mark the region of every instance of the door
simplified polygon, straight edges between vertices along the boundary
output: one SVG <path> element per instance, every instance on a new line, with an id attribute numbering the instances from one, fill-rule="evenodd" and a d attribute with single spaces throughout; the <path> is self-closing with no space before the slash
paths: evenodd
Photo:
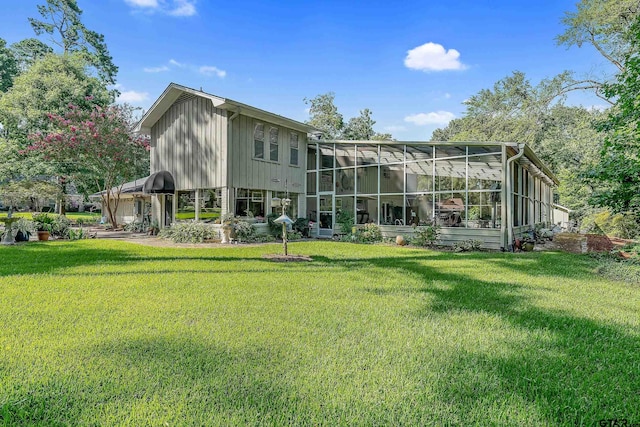
<path id="1" fill-rule="evenodd" d="M 334 217 L 334 192 L 321 192 L 319 195 L 319 207 L 318 211 L 319 231 L 319 237 L 333 237 Z"/>

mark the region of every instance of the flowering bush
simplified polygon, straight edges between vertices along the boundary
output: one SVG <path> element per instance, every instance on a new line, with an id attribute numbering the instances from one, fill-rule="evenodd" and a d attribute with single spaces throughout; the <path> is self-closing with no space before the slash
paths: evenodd
<path id="1" fill-rule="evenodd" d="M 148 172 L 148 157 L 149 144 L 146 138 L 132 133 L 134 121 L 131 107 L 116 105 L 104 109 L 96 105 L 92 111 L 81 109 L 74 105 L 69 105 L 65 115 L 47 114 L 48 119 L 53 130 L 47 133 L 37 133 L 29 135 L 30 144 L 23 153 L 38 152 L 42 154 L 45 160 L 53 161 L 64 167 L 59 174 L 68 176 L 86 192 L 102 191 L 102 204 L 106 211 L 109 221 L 113 227 L 117 227 L 116 218 L 120 189 L 112 190 L 116 186 Z"/>

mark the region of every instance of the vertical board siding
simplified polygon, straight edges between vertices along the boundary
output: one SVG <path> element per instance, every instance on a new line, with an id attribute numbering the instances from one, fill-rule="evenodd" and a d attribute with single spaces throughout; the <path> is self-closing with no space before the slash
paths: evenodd
<path id="1" fill-rule="evenodd" d="M 288 190 L 292 193 L 305 193 L 304 185 L 306 174 L 303 155 L 306 155 L 306 134 L 282 126 L 259 120 L 241 114 L 232 122 L 232 140 L 229 145 L 230 171 L 230 186 L 237 188 L 259 189 L 277 191 L 285 191 L 285 180 L 288 184 Z M 270 151 L 269 132 L 271 127 L 278 128 L 278 163 L 267 160 L 254 159 L 254 128 L 257 123 L 262 123 L 265 127 L 264 150 L 265 158 L 269 159 Z M 292 131 L 299 135 L 299 167 L 289 166 L 290 146 L 289 135 Z M 272 182 L 277 179 L 281 182 Z"/>
<path id="2" fill-rule="evenodd" d="M 152 140 L 151 173 L 163 170 L 171 172 L 175 180 L 176 190 L 188 190 L 200 188 L 216 188 L 226 186 L 226 151 L 222 144 L 226 139 L 226 111 L 214 108 L 208 99 L 200 97 L 195 97 L 173 104 L 151 129 Z"/>

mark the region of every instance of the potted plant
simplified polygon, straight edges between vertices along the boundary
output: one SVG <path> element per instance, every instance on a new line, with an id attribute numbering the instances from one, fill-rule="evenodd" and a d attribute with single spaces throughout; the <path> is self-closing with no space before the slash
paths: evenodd
<path id="1" fill-rule="evenodd" d="M 48 240 L 53 227 L 54 222 L 54 218 L 45 213 L 37 214 L 33 218 L 38 235 L 38 240 L 43 241 Z"/>
<path id="2" fill-rule="evenodd" d="M 35 231 L 35 226 L 34 222 L 29 220 L 25 218 L 20 218 L 12 224 L 12 229 L 16 232 L 15 237 L 16 242 L 24 241 L 28 241 L 30 239 L 30 235 Z"/>

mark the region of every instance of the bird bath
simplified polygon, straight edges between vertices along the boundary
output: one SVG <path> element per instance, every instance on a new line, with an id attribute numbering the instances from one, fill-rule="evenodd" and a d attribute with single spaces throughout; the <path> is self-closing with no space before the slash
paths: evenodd
<path id="1" fill-rule="evenodd" d="M 5 224 L 5 229 L 6 231 L 3 239 L 2 240 L 1 244 L 6 245 L 11 245 L 15 244 L 14 235 L 13 237 L 12 228 L 11 224 L 19 219 L 17 218 L 8 217 L 6 218 L 1 218 L 0 221 L 4 222 Z"/>

